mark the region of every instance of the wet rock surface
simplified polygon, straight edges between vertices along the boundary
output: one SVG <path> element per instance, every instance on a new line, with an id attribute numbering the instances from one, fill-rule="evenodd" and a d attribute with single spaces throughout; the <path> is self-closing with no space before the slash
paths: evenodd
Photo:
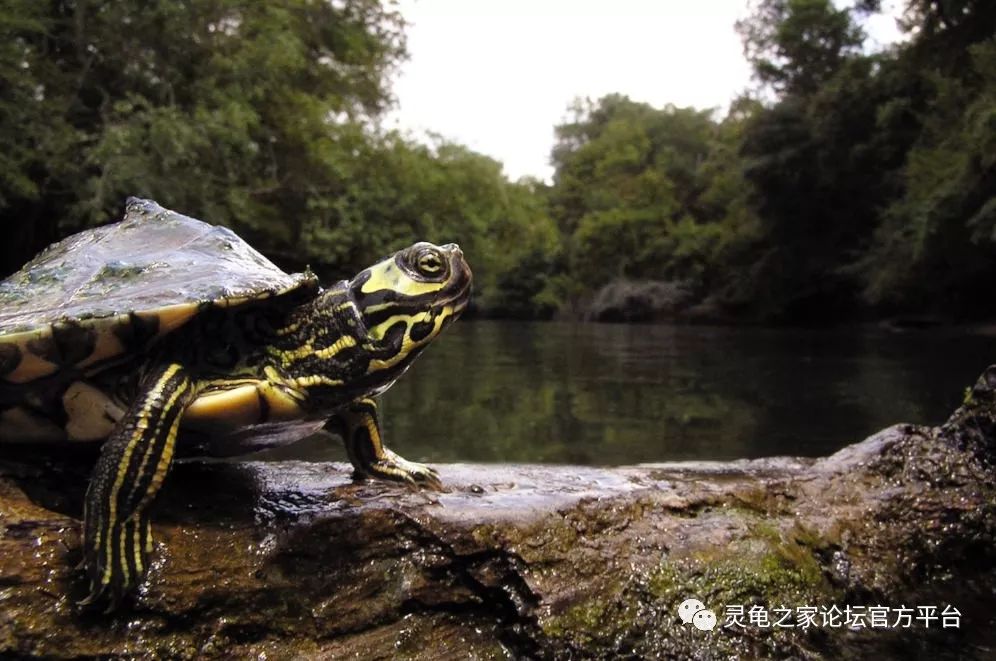
<path id="1" fill-rule="evenodd" d="M 80 558 L 78 514 L 94 451 L 49 453 L 3 450 L 0 456 L 0 657 L 38 655 L 51 657 L 156 656 L 175 658 L 633 658 L 837 658 L 856 657 L 991 658 L 996 608 L 996 368 L 990 368 L 966 396 L 966 403 L 939 429 L 897 425 L 826 458 L 661 464 L 611 469 L 558 466 L 438 465 L 447 492 L 422 492 L 391 484 L 352 481 L 345 464 L 188 461 L 177 465 L 156 506 L 156 561 L 136 598 L 109 615 L 75 607 L 87 588 L 74 566 Z M 960 610 L 959 628 L 923 627 L 786 627 L 750 625 L 746 612 L 758 605 L 775 618 L 775 608 L 950 605 Z M 703 632 L 679 620 L 678 604 L 694 596 L 718 613 L 717 629 Z M 723 626 L 729 605 L 744 606 L 746 626 Z"/>

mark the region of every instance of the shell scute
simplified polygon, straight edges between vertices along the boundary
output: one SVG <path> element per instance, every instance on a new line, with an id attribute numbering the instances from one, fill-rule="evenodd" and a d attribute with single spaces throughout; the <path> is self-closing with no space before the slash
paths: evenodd
<path id="1" fill-rule="evenodd" d="M 295 291 L 318 291 L 317 279 L 310 273 L 290 275 L 284 272 L 227 228 L 216 226 L 170 211 L 149 200 L 129 197 L 123 221 L 81 232 L 54 244 L 0 284 L 0 378 L 12 383 L 28 382 L 67 367 L 85 367 L 123 354 L 140 352 L 153 340 L 184 325 L 208 304 L 227 307 Z"/>

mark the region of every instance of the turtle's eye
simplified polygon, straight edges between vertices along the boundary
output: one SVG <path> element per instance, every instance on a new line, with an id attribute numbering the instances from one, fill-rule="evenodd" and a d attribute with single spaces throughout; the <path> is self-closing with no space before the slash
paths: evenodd
<path id="1" fill-rule="evenodd" d="M 441 255 L 438 250 L 428 248 L 420 251 L 416 254 L 415 264 L 418 271 L 423 275 L 429 277 L 438 276 L 443 269 L 444 263 Z"/>

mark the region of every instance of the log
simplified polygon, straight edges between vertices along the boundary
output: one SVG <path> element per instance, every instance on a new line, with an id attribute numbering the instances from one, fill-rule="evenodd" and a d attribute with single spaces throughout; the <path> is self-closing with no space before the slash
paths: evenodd
<path id="1" fill-rule="evenodd" d="M 81 498 L 95 453 L 50 454 L 5 450 L 0 465 L 0 656 L 82 657 L 463 659 L 468 658 L 846 658 L 857 657 L 986 658 L 993 650 L 996 576 L 996 365 L 967 392 L 964 405 L 940 428 L 896 425 L 822 459 L 779 458 L 602 468 L 563 466 L 451 464 L 438 467 L 448 490 L 436 494 L 378 482 L 354 482 L 342 463 L 188 461 L 177 465 L 156 506 L 154 563 L 144 584 L 131 601 L 109 615 L 75 606 L 88 587 L 78 571 Z M 693 596 L 716 615 L 716 627 L 683 622 L 678 606 Z M 902 607 L 939 617 L 904 627 Z M 869 617 L 885 612 L 890 626 L 875 625 Z M 848 610 L 846 627 L 832 609 Z M 864 626 L 853 614 L 864 609 Z"/>

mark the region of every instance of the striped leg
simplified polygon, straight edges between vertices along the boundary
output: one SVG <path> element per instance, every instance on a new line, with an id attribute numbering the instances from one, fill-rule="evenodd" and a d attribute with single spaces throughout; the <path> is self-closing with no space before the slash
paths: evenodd
<path id="1" fill-rule="evenodd" d="M 358 477 L 370 476 L 382 479 L 407 482 L 413 484 L 420 483 L 437 490 L 443 487 L 436 471 L 428 466 L 406 460 L 383 445 L 377 415 L 377 404 L 372 398 L 365 398 L 354 403 L 331 419 L 326 425 L 326 429 L 342 436 L 349 457 Z"/>
<path id="2" fill-rule="evenodd" d="M 90 594 L 81 604 L 91 604 L 106 596 L 110 601 L 108 611 L 113 609 L 124 595 L 140 582 L 148 566 L 147 559 L 152 547 L 151 529 L 146 511 L 156 494 L 171 465 L 175 441 L 182 413 L 193 397 L 193 386 L 181 365 L 171 364 L 149 374 L 144 381 L 142 391 L 106 442 L 91 478 L 84 505 L 83 565 L 90 581 Z"/>

